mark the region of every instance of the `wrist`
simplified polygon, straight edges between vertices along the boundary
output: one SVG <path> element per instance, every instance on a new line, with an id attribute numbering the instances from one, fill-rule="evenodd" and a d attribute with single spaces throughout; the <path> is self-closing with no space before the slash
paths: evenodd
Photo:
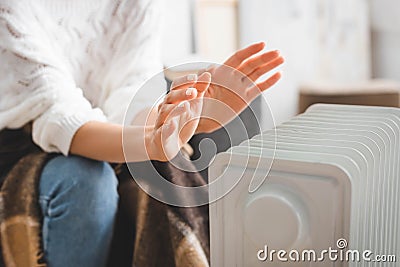
<path id="1" fill-rule="evenodd" d="M 159 160 L 160 157 L 155 145 L 154 134 L 154 127 L 152 126 L 146 126 L 144 130 L 144 141 L 145 151 L 148 158 L 148 160 Z"/>

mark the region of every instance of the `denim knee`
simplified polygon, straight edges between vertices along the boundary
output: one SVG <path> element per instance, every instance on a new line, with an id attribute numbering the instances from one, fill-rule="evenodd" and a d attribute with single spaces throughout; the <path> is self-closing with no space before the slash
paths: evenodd
<path id="1" fill-rule="evenodd" d="M 112 167 L 107 163 L 93 160 L 77 156 L 57 156 L 47 163 L 42 172 L 39 189 L 40 193 L 40 200 L 45 202 L 52 199 L 53 208 L 58 204 L 63 205 L 71 205 L 82 212 L 88 212 L 93 214 L 97 211 L 101 212 L 109 209 L 111 211 L 117 208 L 118 196 L 117 190 L 118 182 Z"/>
<path id="2" fill-rule="evenodd" d="M 40 194 L 39 201 L 43 216 L 42 234 L 44 253 L 49 266 L 105 266 L 110 245 L 118 204 L 117 179 L 112 168 L 108 163 L 100 162 L 76 156 L 57 156 L 46 164 L 41 175 L 39 187 Z"/>

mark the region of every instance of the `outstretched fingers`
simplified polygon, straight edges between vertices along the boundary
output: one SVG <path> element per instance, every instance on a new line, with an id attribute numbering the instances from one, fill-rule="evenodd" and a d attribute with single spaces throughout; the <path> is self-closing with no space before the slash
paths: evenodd
<path id="1" fill-rule="evenodd" d="M 171 91 L 184 88 L 191 87 L 195 84 L 198 79 L 198 78 L 197 74 L 187 74 L 189 75 L 182 76 L 177 78 L 172 81 L 171 87 Z"/>
<path id="2" fill-rule="evenodd" d="M 166 96 L 164 100 L 164 103 L 169 104 L 177 104 L 183 101 L 184 101 L 196 98 L 198 93 L 197 94 L 197 89 L 193 87 L 189 87 L 189 88 L 176 89 L 169 92 Z"/>
<path id="3" fill-rule="evenodd" d="M 172 104 L 166 104 L 162 105 L 159 109 L 158 115 L 155 126 L 158 128 L 160 127 L 171 117 L 177 116 L 186 111 L 188 103 L 185 101 L 186 102 L 182 102 L 178 105 Z"/>
<path id="4" fill-rule="evenodd" d="M 271 51 L 258 55 L 247 60 L 242 63 L 238 68 L 238 70 L 242 72 L 244 75 L 248 75 L 254 72 L 257 68 L 274 60 L 280 56 L 280 55 L 279 51 L 275 50 L 276 51 Z"/>
<path id="5" fill-rule="evenodd" d="M 276 58 L 263 65 L 261 65 L 254 69 L 253 72 L 248 75 L 251 81 L 255 81 L 265 74 L 281 65 L 282 64 L 284 63 L 284 58 L 279 56 L 279 57 Z"/>
<path id="6" fill-rule="evenodd" d="M 265 47 L 265 43 L 264 42 L 260 42 L 249 46 L 245 48 L 238 51 L 233 55 L 225 61 L 224 65 L 227 65 L 233 68 L 238 68 L 242 63 L 244 61 L 249 58 L 253 55 L 261 51 Z"/>
<path id="7" fill-rule="evenodd" d="M 254 100 L 257 96 L 258 96 L 264 91 L 268 89 L 278 82 L 280 79 L 282 75 L 281 72 L 278 72 L 276 73 L 266 80 L 262 82 L 256 84 L 247 89 L 247 90 L 246 94 L 250 101 Z"/>

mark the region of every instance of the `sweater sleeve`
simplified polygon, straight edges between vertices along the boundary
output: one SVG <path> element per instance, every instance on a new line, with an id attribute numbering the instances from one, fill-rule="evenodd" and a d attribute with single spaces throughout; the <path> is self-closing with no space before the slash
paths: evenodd
<path id="1" fill-rule="evenodd" d="M 85 123 L 92 120 L 106 121 L 105 117 L 101 110 L 93 108 L 83 94 L 81 89 L 77 87 L 70 71 L 56 44 L 56 33 L 51 30 L 51 22 L 47 21 L 45 16 L 28 1 L 12 1 L 0 0 L 0 92 L 2 96 L 0 100 L 0 130 L 6 128 L 18 128 L 29 122 L 33 121 L 33 129 L 32 136 L 34 142 L 47 152 L 60 152 L 67 156 L 74 133 Z"/>

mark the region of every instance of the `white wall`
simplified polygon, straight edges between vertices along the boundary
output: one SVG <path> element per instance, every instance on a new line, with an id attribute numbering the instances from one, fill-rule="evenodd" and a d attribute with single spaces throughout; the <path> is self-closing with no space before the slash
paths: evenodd
<path id="1" fill-rule="evenodd" d="M 290 118 L 297 113 L 299 85 L 305 82 L 317 80 L 343 82 L 369 79 L 370 73 L 370 66 L 368 12 L 365 0 L 241 0 L 239 9 L 240 31 L 241 42 L 242 46 L 261 40 L 266 41 L 268 49 L 280 49 L 286 60 L 283 70 L 283 79 L 271 90 L 267 91 L 264 95 L 271 107 L 275 119 L 278 124 Z M 266 122 L 267 127 L 271 124 Z"/>
<path id="2" fill-rule="evenodd" d="M 400 53 L 396 51 L 400 48 L 400 0 L 239 0 L 239 47 L 262 40 L 267 42 L 267 49 L 279 48 L 286 59 L 283 69 L 283 78 L 276 87 L 264 94 L 278 123 L 287 120 L 297 112 L 298 87 L 301 83 L 318 80 L 340 82 L 358 81 L 374 77 L 395 79 L 400 81 Z M 163 46 L 165 62 L 184 62 L 196 47 L 200 59 L 220 61 L 232 52 L 235 45 L 219 45 L 232 38 L 234 31 L 231 21 L 228 26 L 226 21 L 234 19 L 231 12 L 223 20 L 223 10 L 220 20 L 213 29 L 212 23 L 204 23 L 203 28 L 213 32 L 200 34 L 199 25 L 192 25 L 193 20 L 201 23 L 204 18 L 196 3 L 203 2 L 210 6 L 211 0 L 167 0 L 166 5 L 165 33 Z M 193 40 L 192 28 L 197 28 L 196 40 Z M 190 12 L 191 5 L 197 8 L 192 15 Z M 229 38 L 223 39 L 228 35 L 223 31 L 229 27 Z M 214 13 L 206 13 L 214 18 L 219 16 Z M 233 0 L 218 0 L 221 2 L 233 2 Z M 198 19 L 190 17 L 197 14 Z M 207 42 L 212 49 L 206 46 Z"/>
<path id="3" fill-rule="evenodd" d="M 196 34 L 196 43 L 197 53 L 201 56 L 217 63 L 222 63 L 224 60 L 238 49 L 238 38 L 237 0 L 195 0 L 195 12 L 194 10 L 196 25 L 195 24 Z"/>
<path id="4" fill-rule="evenodd" d="M 400 81 L 400 52 L 398 51 L 400 47 L 400 0 L 370 0 L 371 10 L 372 44 L 373 77 L 394 79 L 395 80 Z"/>
<path id="5" fill-rule="evenodd" d="M 164 4 L 164 20 L 163 27 L 164 33 L 162 45 L 162 54 L 164 63 L 169 64 L 169 63 L 174 64 L 182 60 L 193 52 L 193 34 L 192 27 L 193 29 L 191 9 L 192 1 L 190 0 L 167 0 Z"/>
<path id="6" fill-rule="evenodd" d="M 275 49 L 279 49 L 286 59 L 286 62 L 283 68 L 283 78 L 279 84 L 264 94 L 265 98 L 272 110 L 274 118 L 278 123 L 287 119 L 297 112 L 297 86 L 298 82 L 310 78 L 310 74 L 315 72 L 316 57 L 315 50 L 315 37 L 312 33 L 317 29 L 310 18 L 314 16 L 313 7 L 310 0 L 301 0 L 302 3 L 294 1 L 284 1 L 262 0 L 244 0 L 240 1 L 239 12 L 241 46 L 260 41 L 265 41 L 267 45 L 266 50 Z M 263 122 L 269 127 L 271 126 L 270 122 Z"/>
<path id="7" fill-rule="evenodd" d="M 237 4 L 237 0 L 169 0 L 164 2 L 165 8 L 164 17 L 163 59 L 166 65 L 173 65 L 191 60 L 209 61 L 218 63 L 222 63 L 227 57 L 237 50 L 238 46 Z"/>

